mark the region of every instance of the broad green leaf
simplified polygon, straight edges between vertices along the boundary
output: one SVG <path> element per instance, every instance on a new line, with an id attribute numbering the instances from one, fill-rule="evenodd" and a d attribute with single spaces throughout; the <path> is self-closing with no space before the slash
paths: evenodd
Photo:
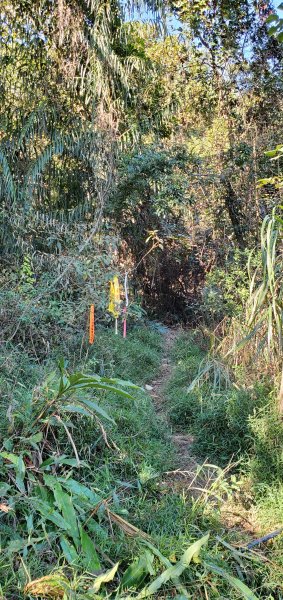
<path id="1" fill-rule="evenodd" d="M 42 432 L 38 432 L 25 440 L 25 441 L 30 443 L 33 444 L 37 444 L 42 441 L 43 437 L 43 433 Z"/>
<path id="2" fill-rule="evenodd" d="M 70 384 L 73 387 L 82 382 L 83 381 L 85 382 L 91 380 L 95 381 L 94 380 L 98 381 L 100 379 L 99 376 L 95 375 L 94 374 L 91 378 L 82 374 L 81 372 L 78 372 L 71 374 L 69 378 Z"/>
<path id="3" fill-rule="evenodd" d="M 79 539 L 79 536 L 77 520 L 75 509 L 74 509 L 71 496 L 63 491 L 61 485 L 57 484 L 54 490 L 54 495 L 56 503 L 62 514 L 64 519 L 70 526 L 71 535 L 75 543 L 77 543 Z"/>
<path id="4" fill-rule="evenodd" d="M 22 457 L 11 453 L 4 452 L 0 452 L 0 456 L 2 456 L 2 457 L 10 462 L 24 474 L 25 472 L 25 466 L 23 462 Z"/>
<path id="5" fill-rule="evenodd" d="M 3 497 L 7 495 L 7 493 L 11 490 L 11 486 L 9 484 L 2 482 L 0 482 L 0 496 Z"/>
<path id="6" fill-rule="evenodd" d="M 0 455 L 1 456 L 5 459 L 9 461 L 14 467 L 16 472 L 16 485 L 19 490 L 23 493 L 25 492 L 24 478 L 25 476 L 25 465 L 22 457 L 20 454 L 19 456 L 14 454 L 5 452 L 1 452 Z"/>
<path id="7" fill-rule="evenodd" d="M 273 35 L 278 31 L 278 27 L 279 23 L 276 24 L 278 25 L 274 25 L 268 28 L 268 31 L 269 35 Z"/>
<path id="8" fill-rule="evenodd" d="M 27 526 L 27 530 L 29 535 L 31 534 L 34 528 L 33 521 L 33 515 L 32 513 L 27 517 L 26 518 Z"/>
<path id="9" fill-rule="evenodd" d="M 119 386 L 127 388 L 136 389 L 136 390 L 141 389 L 140 386 L 138 386 L 130 381 L 124 380 L 122 380 L 118 378 L 109 378 L 103 377 L 103 381 L 104 383 L 108 383 L 114 386 Z"/>
<path id="10" fill-rule="evenodd" d="M 18 553 L 23 550 L 27 543 L 27 541 L 26 539 L 18 538 L 19 539 L 14 539 L 10 541 L 7 545 L 5 549 L 9 555 L 10 554 Z"/>
<path id="11" fill-rule="evenodd" d="M 44 475 L 44 480 L 46 484 L 53 492 L 56 504 L 64 519 L 68 523 L 70 527 L 70 534 L 77 545 L 79 539 L 79 535 L 76 512 L 73 506 L 72 499 L 70 495 L 64 491 L 62 487 L 58 481 L 52 476 L 48 475 Z"/>
<path id="12" fill-rule="evenodd" d="M 216 565 L 209 563 L 205 563 L 208 568 L 212 571 L 216 573 L 228 581 L 231 586 L 239 592 L 245 600 L 258 600 L 258 597 L 239 579 L 234 577 L 228 573 L 225 569 L 221 568 Z"/>
<path id="13" fill-rule="evenodd" d="M 271 14 L 271 16 L 270 14 L 266 20 L 266 23 L 269 23 L 278 21 L 279 17 L 278 19 L 278 15 L 274 14 Z"/>
<path id="14" fill-rule="evenodd" d="M 115 424 L 115 421 L 109 416 L 107 412 L 103 409 L 96 403 L 90 400 L 86 399 L 81 400 L 80 398 L 80 402 L 81 402 L 93 411 L 93 412 L 98 414 L 114 424 Z"/>
<path id="15" fill-rule="evenodd" d="M 147 551 L 134 561 L 126 570 L 122 578 L 121 585 L 121 589 L 138 588 L 144 581 L 149 574 L 154 575 L 153 563 L 154 557 L 149 551 Z"/>
<path id="16" fill-rule="evenodd" d="M 67 489 L 75 495 L 81 498 L 87 498 L 94 506 L 102 501 L 102 497 L 98 495 L 89 488 L 73 479 L 69 479 L 65 480 L 62 478 L 58 478 L 63 487 Z"/>
<path id="17" fill-rule="evenodd" d="M 60 529 L 70 532 L 71 528 L 70 524 L 63 518 L 59 512 L 55 510 L 53 506 L 49 503 L 45 501 L 41 501 L 37 500 L 34 506 L 34 509 L 38 510 L 44 519 L 51 521 L 54 524 Z"/>
<path id="18" fill-rule="evenodd" d="M 77 459 L 73 458 L 67 458 L 65 459 L 60 461 L 60 459 L 57 464 L 62 464 L 76 467 L 78 466 Z M 85 461 L 80 461 L 80 466 L 83 466 L 88 467 L 88 463 Z"/>
<path id="19" fill-rule="evenodd" d="M 143 540 L 143 544 L 147 546 L 151 550 L 154 555 L 158 557 L 159 561 L 167 567 L 171 567 L 172 566 L 170 561 L 152 544 L 147 540 Z M 191 597 L 188 593 L 187 591 L 181 583 L 178 577 L 173 576 L 172 581 L 174 585 L 182 597 L 187 599 Z"/>
<path id="20" fill-rule="evenodd" d="M 49 457 L 49 458 L 43 461 L 41 465 L 41 468 L 44 468 L 51 465 L 56 464 L 56 460 L 55 456 L 53 459 L 53 457 Z"/>
<path id="21" fill-rule="evenodd" d="M 167 567 L 171 567 L 171 563 L 167 557 L 165 557 L 152 543 L 147 540 L 143 540 L 143 545 L 145 545 L 157 556 L 161 563 L 162 564 L 163 564 Z"/>
<path id="22" fill-rule="evenodd" d="M 207 544 L 209 537 L 209 533 L 207 535 L 198 540 L 189 547 L 183 555 L 180 560 L 176 565 L 172 565 L 167 569 L 156 579 L 146 588 L 145 587 L 138 596 L 139 600 L 155 594 L 165 584 L 170 580 L 174 578 L 179 578 L 182 574 L 185 569 L 190 565 L 192 559 L 198 557 L 202 547 Z"/>
<path id="23" fill-rule="evenodd" d="M 117 571 L 119 564 L 120 563 L 116 563 L 113 567 L 104 573 L 103 573 L 96 578 L 94 583 L 93 585 L 93 589 L 94 593 L 99 591 L 102 584 L 109 582 L 113 580 Z"/>
<path id="24" fill-rule="evenodd" d="M 101 540 L 107 540 L 109 536 L 107 529 L 107 528 L 101 526 L 95 519 L 91 518 L 87 521 L 88 529 L 94 536 L 98 536 L 100 541 Z"/>
<path id="25" fill-rule="evenodd" d="M 44 482 L 46 486 L 47 486 L 53 491 L 55 486 L 57 482 L 57 478 L 52 475 L 46 474 L 44 474 L 43 477 Z"/>
<path id="26" fill-rule="evenodd" d="M 62 396 L 68 389 L 70 386 L 70 382 L 68 377 L 64 374 L 62 374 L 59 385 L 58 396 Z"/>
<path id="27" fill-rule="evenodd" d="M 63 412 L 78 414 L 89 417 L 92 417 L 93 415 L 91 411 L 84 408 L 80 405 L 74 404 L 70 404 L 66 405 L 62 405 L 59 409 Z"/>
<path id="28" fill-rule="evenodd" d="M 59 465 L 64 464 L 72 466 L 77 466 L 77 460 L 74 458 L 67 458 L 67 455 L 60 455 L 62 456 L 55 457 L 51 457 L 42 462 L 41 467 L 39 467 L 43 470 L 51 465 Z M 82 460 L 80 464 L 83 464 Z"/>
<path id="29" fill-rule="evenodd" d="M 69 564 L 75 563 L 78 564 L 79 562 L 79 557 L 74 547 L 68 540 L 65 536 L 61 536 L 60 540 L 60 544 L 64 555 Z"/>
<path id="30" fill-rule="evenodd" d="M 138 386 L 129 381 L 122 380 L 118 378 L 114 378 L 102 377 L 96 374 L 90 376 L 79 373 L 74 374 L 70 375 L 69 379 L 71 386 L 85 385 L 89 384 L 90 385 L 95 384 L 93 385 L 102 384 L 109 384 L 113 386 L 130 387 L 128 388 L 138 389 Z"/>
<path id="31" fill-rule="evenodd" d="M 92 572 L 99 570 L 101 568 L 98 556 L 95 548 L 93 542 L 90 537 L 81 526 L 80 530 L 82 557 L 83 562 L 86 569 Z"/>
<path id="32" fill-rule="evenodd" d="M 112 385 L 101 382 L 96 382 L 98 383 L 83 383 L 78 385 L 74 387 L 74 390 L 95 389 L 100 389 L 105 391 L 114 392 L 114 393 L 130 399 L 134 399 L 132 395 L 125 391 L 119 388 Z"/>

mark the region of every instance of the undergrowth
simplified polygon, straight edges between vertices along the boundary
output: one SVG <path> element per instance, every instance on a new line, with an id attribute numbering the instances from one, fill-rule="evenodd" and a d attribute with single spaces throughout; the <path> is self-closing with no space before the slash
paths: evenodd
<path id="1" fill-rule="evenodd" d="M 61 361 L 57 371 L 51 359 L 40 364 L 19 355 L 16 348 L 2 358 L 2 412 L 6 422 L 1 433 L 0 466 L 0 510 L 1 528 L 0 589 L 4 600 L 44 598 L 85 599 L 175 598 L 281 598 L 277 565 L 271 582 L 269 564 L 244 549 L 247 537 L 243 532 L 231 531 L 222 521 L 221 508 L 224 500 L 239 488 L 220 467 L 214 468 L 215 478 L 197 497 L 189 489 L 183 492 L 170 486 L 165 472 L 175 467 L 174 449 L 163 420 L 159 419 L 143 386 L 158 375 L 162 355 L 163 339 L 158 332 L 146 327 L 135 327 L 125 340 L 106 329 L 98 330 L 95 344 L 81 360 L 80 370 L 74 373 L 70 365 Z M 171 402 L 171 417 L 177 423 L 186 399 L 185 390 L 205 356 L 206 344 L 185 334 L 178 339 L 172 354 L 177 365 L 167 391 Z M 179 428 L 190 427 L 196 422 L 196 410 L 191 406 L 190 415 L 183 418 Z M 280 492 L 269 503 L 280 519 Z M 258 430 L 258 443 L 264 439 L 264 427 Z M 251 419 L 250 430 L 256 431 L 257 422 Z M 198 402 L 202 402 L 198 389 L 194 394 Z M 243 550 L 236 550 L 234 543 L 243 544 Z M 237 419 L 232 410 L 230 420 Z"/>
<path id="2" fill-rule="evenodd" d="M 232 500 L 233 511 L 245 511 L 253 522 L 253 529 L 259 533 L 266 533 L 281 528 L 283 523 L 282 501 L 283 497 L 283 425 L 276 409 L 276 401 L 270 383 L 263 378 L 262 382 L 251 385 L 245 384 L 245 373 L 241 370 L 241 379 L 237 381 L 235 373 L 231 372 L 228 377 L 219 371 L 224 368 L 220 360 L 213 363 L 198 332 L 185 332 L 178 338 L 172 350 L 173 372 L 166 389 L 168 415 L 175 430 L 192 433 L 194 438 L 193 451 L 197 457 L 224 467 L 232 460 L 237 491 Z M 268 580 L 270 587 L 277 598 L 278 585 L 282 577 L 282 564 L 283 535 L 273 541 L 266 551 L 269 558 L 274 561 Z M 281 582 L 278 587 L 282 591 Z"/>

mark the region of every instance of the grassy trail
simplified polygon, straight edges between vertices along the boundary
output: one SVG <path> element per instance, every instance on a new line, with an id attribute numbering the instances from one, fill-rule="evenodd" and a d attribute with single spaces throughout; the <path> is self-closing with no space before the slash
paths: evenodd
<path id="1" fill-rule="evenodd" d="M 82 368 L 88 374 L 102 372 L 104 376 L 133 381 L 140 386 L 129 396 L 119 396 L 113 391 L 95 390 L 95 402 L 113 419 L 105 424 L 105 430 L 85 415 L 69 416 L 68 421 L 81 463 L 79 468 L 64 430 L 56 430 L 57 461 L 46 451 L 46 440 L 53 443 L 54 437 L 43 439 L 36 430 L 30 431 L 30 422 L 37 423 L 38 407 L 33 401 L 33 386 L 26 389 L 26 399 L 33 418 L 25 410 L 15 425 L 15 434 L 4 444 L 16 457 L 35 450 L 31 442 L 38 440 L 41 462 L 37 470 L 26 469 L 22 480 L 26 495 L 18 488 L 9 459 L 2 461 L 2 494 L 9 511 L 2 513 L 2 552 L 0 558 L 0 598 L 7 600 L 24 600 L 25 586 L 42 578 L 68 576 L 66 600 L 104 599 L 112 597 L 123 600 L 136 597 L 143 587 L 154 583 L 155 592 L 148 597 L 170 600 L 177 598 L 216 600 L 220 598 L 282 600 L 282 566 L 280 536 L 259 551 L 251 553 L 244 548 L 252 539 L 271 530 L 271 525 L 257 529 L 255 521 L 246 526 L 254 512 L 256 496 L 251 497 L 240 472 L 230 473 L 226 451 L 228 434 L 234 444 L 233 448 L 240 448 L 231 419 L 224 421 L 225 429 L 223 434 L 224 408 L 235 402 L 234 391 L 223 390 L 215 395 L 211 380 L 193 393 L 188 393 L 188 388 L 207 356 L 204 341 L 198 333 L 179 329 L 166 329 L 163 335 L 153 327 L 139 327 L 130 332 L 126 340 L 106 330 L 100 330 L 92 353 Z M 93 558 L 103 573 L 112 565 L 120 564 L 112 582 L 106 578 L 103 592 L 94 596 L 92 586 L 98 570 L 97 565 L 90 570 L 87 549 L 68 526 L 69 522 L 81 530 L 95 551 Z M 183 558 L 190 548 L 205 539 L 199 559 L 184 566 Z M 176 596 L 179 585 L 174 578 L 175 568 L 182 570 L 182 582 L 187 593 Z M 40 398 L 45 407 L 48 397 L 43 381 Z M 204 457 L 218 466 L 216 451 L 222 466 L 212 467 Z M 215 428 L 215 414 L 219 416 L 221 427 Z M 279 511 L 272 528 L 280 524 Z M 52 550 L 45 536 L 46 530 L 52 542 Z M 18 560 L 24 555 L 25 570 Z M 49 519 L 55 510 L 56 523 Z M 26 382 L 31 371 L 28 363 Z M 43 597 L 30 593 L 29 598 Z M 85 580 L 90 592 L 85 593 Z M 238 411 L 234 420 L 238 426 Z M 242 404 L 242 391 L 238 402 Z M 91 391 L 88 398 L 94 400 Z M 33 537 L 30 545 L 30 530 Z"/>
<path id="2" fill-rule="evenodd" d="M 258 593 L 257 597 L 282 600 L 282 541 L 282 505 L 280 501 L 282 486 L 278 471 L 280 459 L 276 447 L 280 448 L 282 427 L 269 406 L 265 388 L 258 386 L 247 388 L 244 381 L 238 380 L 238 387 L 233 385 L 233 373 L 228 384 L 221 372 L 223 366 L 219 360 L 203 379 L 198 379 L 201 372 L 205 373 L 206 365 L 210 365 L 210 357 L 207 348 L 207 341 L 199 331 L 170 330 L 165 337 L 164 357 L 159 379 L 153 383 L 152 397 L 158 410 L 171 432 L 171 440 L 176 450 L 175 469 L 166 474 L 166 486 L 186 499 L 187 507 L 193 507 L 196 501 L 201 510 L 197 522 L 203 532 L 206 527 L 217 540 L 220 533 L 231 547 L 239 548 L 273 531 L 279 532 L 270 544 L 258 545 L 253 557 L 247 555 L 248 561 L 254 559 L 248 581 L 252 589 Z M 272 469 L 267 469 L 267 440 L 261 432 L 269 430 L 273 427 L 274 445 Z M 197 379 L 199 383 L 191 389 L 191 383 Z M 217 386 L 215 382 L 215 369 L 218 374 Z M 224 557 L 229 562 L 231 557 Z"/>
<path id="3" fill-rule="evenodd" d="M 154 403 L 155 409 L 158 415 L 164 422 L 166 427 L 169 431 L 170 438 L 175 452 L 175 460 L 174 469 L 167 472 L 163 483 L 169 485 L 177 491 L 181 488 L 188 489 L 196 479 L 199 468 L 199 464 L 192 451 L 193 437 L 187 431 L 179 432 L 172 431 L 172 427 L 169 420 L 166 405 L 166 401 L 165 397 L 166 391 L 166 387 L 172 376 L 173 367 L 171 356 L 172 349 L 181 333 L 181 329 L 175 329 L 171 328 L 166 330 L 164 337 L 164 345 L 163 356 L 158 377 L 156 378 L 147 386 Z"/>

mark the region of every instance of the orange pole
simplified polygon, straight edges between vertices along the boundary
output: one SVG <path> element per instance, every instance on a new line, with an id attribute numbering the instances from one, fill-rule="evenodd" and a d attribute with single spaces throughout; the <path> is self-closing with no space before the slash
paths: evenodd
<path id="1" fill-rule="evenodd" d="M 90 307 L 90 311 L 89 328 L 89 343 L 92 344 L 94 343 L 95 335 L 95 314 L 94 307 L 93 303 Z"/>

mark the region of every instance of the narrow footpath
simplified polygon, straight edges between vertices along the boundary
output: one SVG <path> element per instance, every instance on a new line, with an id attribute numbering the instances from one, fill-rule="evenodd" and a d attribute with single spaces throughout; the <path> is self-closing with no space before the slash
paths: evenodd
<path id="1" fill-rule="evenodd" d="M 176 340 L 182 331 L 178 328 L 168 328 L 164 334 L 164 352 L 159 374 L 158 378 L 152 381 L 146 388 L 150 394 L 153 400 L 157 414 L 165 423 L 170 433 L 171 440 L 175 450 L 175 454 L 176 462 L 173 470 L 164 474 L 162 484 L 179 491 L 182 489 L 187 490 L 191 489 L 192 493 L 196 491 L 194 488 L 197 480 L 200 487 L 200 481 L 202 468 L 192 451 L 193 440 L 193 436 L 185 432 L 181 433 L 174 433 L 168 418 L 166 407 L 166 402 L 164 393 L 171 376 L 174 367 L 171 361 L 170 354 Z"/>
<path id="2" fill-rule="evenodd" d="M 162 477 L 161 486 L 164 490 L 169 490 L 207 501 L 214 502 L 214 487 L 217 482 L 219 475 L 217 466 L 213 466 L 206 461 L 199 460 L 194 454 L 193 449 L 194 438 L 186 431 L 176 433 L 172 428 L 167 412 L 166 401 L 166 387 L 172 375 L 174 368 L 171 358 L 171 351 L 177 339 L 181 334 L 181 328 L 168 328 L 164 334 L 164 350 L 163 357 L 158 378 L 154 379 L 146 388 L 153 400 L 156 412 L 165 424 L 173 446 L 175 450 L 175 462 L 173 470 L 163 473 Z M 235 507 L 224 502 L 221 510 L 223 523 L 231 529 L 236 527 L 239 532 L 255 534 L 255 515 L 250 516 L 250 511 L 241 505 L 237 506 L 237 513 Z M 230 464 L 223 471 L 223 476 L 229 472 Z M 249 522 L 252 517 L 253 523 Z M 215 499 L 217 504 L 217 493 Z"/>

